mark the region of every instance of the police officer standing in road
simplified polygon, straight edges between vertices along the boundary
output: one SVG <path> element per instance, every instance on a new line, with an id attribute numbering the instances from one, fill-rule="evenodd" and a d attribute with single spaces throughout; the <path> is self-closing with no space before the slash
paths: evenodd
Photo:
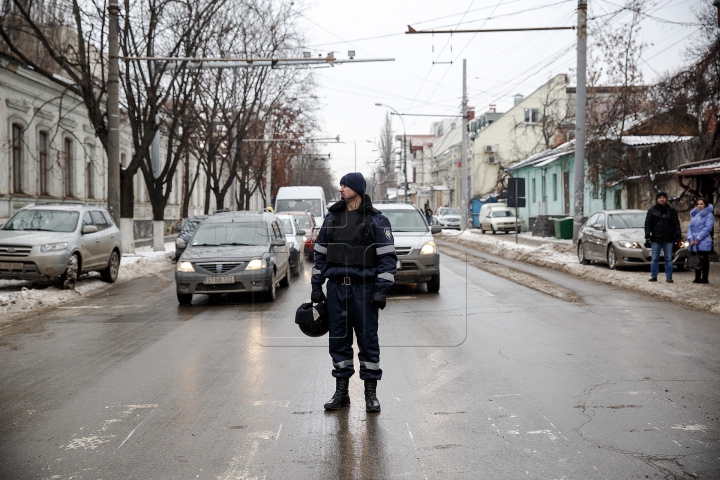
<path id="1" fill-rule="evenodd" d="M 332 374 L 336 379 L 336 390 L 331 400 L 324 406 L 326 410 L 337 410 L 350 404 L 348 389 L 350 377 L 356 372 L 353 363 L 353 329 L 358 342 L 360 370 L 360 377 L 365 383 L 366 412 L 380 412 L 380 404 L 376 396 L 377 382 L 382 377 L 378 336 L 378 319 L 379 309 L 385 309 L 386 295 L 394 283 L 397 259 L 392 231 L 389 220 L 373 207 L 370 197 L 365 194 L 366 182 L 362 174 L 355 172 L 342 177 L 339 190 L 342 200 L 331 206 L 314 245 L 315 263 L 312 273 L 312 302 L 319 303 L 326 299 L 322 287 L 327 278 L 327 311 L 329 326 L 329 349 L 334 368 Z"/>

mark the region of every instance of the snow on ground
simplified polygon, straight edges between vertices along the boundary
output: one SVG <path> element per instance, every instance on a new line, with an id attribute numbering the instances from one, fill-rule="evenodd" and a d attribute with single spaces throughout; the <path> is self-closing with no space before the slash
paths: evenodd
<path id="1" fill-rule="evenodd" d="M 111 285 L 102 281 L 98 273 L 94 272 L 81 277 L 77 282 L 75 290 L 62 290 L 52 286 L 44 288 L 33 288 L 31 282 L 16 280 L 0 280 L 0 328 L 4 325 L 19 317 L 67 303 L 111 287 Z M 154 275 L 158 275 L 164 270 L 170 267 L 174 252 L 174 242 L 165 243 L 165 252 L 153 252 L 151 247 L 140 247 L 135 250 L 135 254 L 123 255 L 117 282 L 120 283 L 140 277 Z"/>
<path id="2" fill-rule="evenodd" d="M 710 284 L 702 285 L 694 284 L 694 271 L 675 271 L 673 278 L 675 283 L 667 284 L 661 268 L 657 283 L 649 283 L 649 266 L 628 268 L 619 270 L 611 270 L 605 265 L 597 264 L 583 265 L 579 264 L 574 246 L 571 240 L 545 239 L 522 234 L 520 241 L 525 243 L 515 244 L 515 234 L 497 235 L 482 234 L 478 231 L 468 230 L 461 232 L 444 230 L 440 238 L 511 260 L 520 261 L 560 271 L 590 280 L 608 284 L 624 289 L 628 289 L 702 310 L 720 314 L 720 265 L 711 263 Z"/>

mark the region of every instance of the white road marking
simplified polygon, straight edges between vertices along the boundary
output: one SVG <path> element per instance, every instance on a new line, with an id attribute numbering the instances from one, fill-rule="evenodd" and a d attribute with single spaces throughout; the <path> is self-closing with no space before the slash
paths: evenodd
<path id="1" fill-rule="evenodd" d="M 288 408 L 289 404 L 289 400 L 282 401 L 270 400 L 263 400 L 259 401 L 254 401 L 253 404 L 255 406 L 262 406 L 266 405 L 283 408 Z"/>
<path id="2" fill-rule="evenodd" d="M 282 424 L 280 424 L 280 426 L 278 430 L 277 435 L 275 437 L 276 441 L 278 439 L 282 428 Z"/>
<path id="3" fill-rule="evenodd" d="M 229 462 L 228 467 L 224 473 L 217 477 L 217 480 L 246 480 L 257 479 L 257 476 L 251 477 L 249 472 L 254 458 L 258 451 L 261 439 L 270 439 L 274 437 L 274 432 L 262 431 L 255 432 L 250 435 L 252 442 L 248 451 L 244 452 L 241 446 L 236 452 L 237 452 Z"/>
<path id="4" fill-rule="evenodd" d="M 491 395 L 491 397 L 502 397 L 517 396 L 521 396 L 524 394 L 504 394 L 502 395 Z"/>
<path id="5" fill-rule="evenodd" d="M 545 416 L 544 417 L 557 432 L 563 438 L 567 441 L 569 441 L 555 425 Z"/>
<path id="6" fill-rule="evenodd" d="M 671 427 L 673 429 L 677 429 L 689 431 L 703 431 L 707 430 L 707 426 L 699 424 L 695 424 L 697 425 L 688 425 L 684 426 L 680 425 L 676 425 Z"/>
<path id="7" fill-rule="evenodd" d="M 84 448 L 85 450 L 90 449 L 94 450 L 101 444 L 109 442 L 114 435 L 108 436 L 97 436 L 93 435 L 88 437 L 75 438 L 72 442 L 64 447 L 66 450 Z"/>
<path id="8" fill-rule="evenodd" d="M 475 290 L 483 296 L 488 297 L 495 297 L 495 295 L 479 287 L 475 286 Z"/>
<path id="9" fill-rule="evenodd" d="M 127 441 L 133 434 L 139 426 L 139 423 L 138 426 L 135 427 L 120 445 L 116 450 L 116 451 L 120 449 Z"/>
<path id="10" fill-rule="evenodd" d="M 411 431 L 408 423 L 406 421 L 406 424 L 408 431 L 410 437 L 413 443 L 413 446 L 416 452 L 416 455 L 420 464 L 424 479 L 428 480 L 428 478 L 423 466 L 417 446 L 415 443 L 414 438 Z"/>
<path id="11" fill-rule="evenodd" d="M 548 430 L 538 430 L 536 431 L 530 431 L 526 433 L 531 434 L 544 434 L 548 435 L 551 440 L 554 440 L 558 438 L 552 431 Z"/>

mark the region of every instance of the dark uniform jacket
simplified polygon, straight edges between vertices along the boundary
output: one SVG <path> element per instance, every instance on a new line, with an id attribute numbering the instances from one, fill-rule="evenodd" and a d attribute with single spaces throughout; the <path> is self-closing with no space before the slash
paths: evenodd
<path id="1" fill-rule="evenodd" d="M 674 243 L 680 240 L 682 236 L 679 220 L 676 210 L 668 205 L 662 205 L 656 204 L 648 210 L 645 222 L 645 239 L 649 238 L 651 242 L 659 242 Z"/>
<path id="2" fill-rule="evenodd" d="M 394 276 L 396 272 L 397 260 L 391 226 L 387 218 L 374 208 L 369 196 L 365 195 L 362 203 L 358 209 L 359 216 L 346 211 L 346 202 L 340 201 L 331 206 L 318 235 L 314 248 L 315 260 L 311 282 L 314 289 L 324 284 L 326 279 L 341 279 L 345 277 L 374 281 L 378 292 L 386 293 L 394 284 Z M 352 226 L 353 231 L 357 231 L 357 242 L 348 241 L 347 244 L 357 244 L 352 248 L 348 248 L 344 245 L 337 245 L 344 231 L 340 231 L 348 225 L 340 225 L 349 217 L 358 218 L 357 223 Z"/>

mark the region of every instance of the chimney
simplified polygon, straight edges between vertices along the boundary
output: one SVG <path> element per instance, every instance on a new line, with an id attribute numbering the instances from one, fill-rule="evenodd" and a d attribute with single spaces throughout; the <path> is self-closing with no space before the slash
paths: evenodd
<path id="1" fill-rule="evenodd" d="M 475 117 L 475 107 L 468 106 L 467 109 L 467 121 L 472 121 Z"/>
<path id="2" fill-rule="evenodd" d="M 523 95 L 518 93 L 514 97 L 514 105 L 516 105 L 525 99 Z"/>
<path id="3" fill-rule="evenodd" d="M 496 113 L 496 105 L 494 104 L 490 104 L 489 107 L 489 112 L 494 113 Z"/>

